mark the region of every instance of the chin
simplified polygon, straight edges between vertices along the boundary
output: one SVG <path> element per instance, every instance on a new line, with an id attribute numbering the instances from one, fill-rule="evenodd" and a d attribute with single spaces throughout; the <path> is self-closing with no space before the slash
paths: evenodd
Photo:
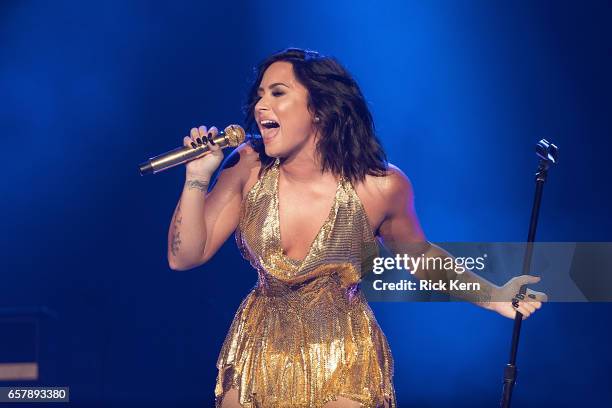
<path id="1" fill-rule="evenodd" d="M 281 157 L 281 153 L 278 148 L 273 147 L 269 145 L 264 145 L 264 150 L 266 155 L 273 158 Z"/>
<path id="2" fill-rule="evenodd" d="M 291 151 L 284 145 L 277 140 L 272 140 L 268 144 L 264 143 L 264 150 L 267 156 L 275 158 L 282 158 L 287 156 Z"/>

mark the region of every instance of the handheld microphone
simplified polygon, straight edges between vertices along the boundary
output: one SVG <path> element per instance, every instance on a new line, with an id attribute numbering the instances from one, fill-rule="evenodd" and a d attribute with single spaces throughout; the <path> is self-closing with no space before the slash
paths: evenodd
<path id="1" fill-rule="evenodd" d="M 154 174 L 203 156 L 211 152 L 208 145 L 200 145 L 195 148 L 188 146 L 182 146 L 149 159 L 139 165 L 139 169 L 141 176 L 149 174 Z M 242 143 L 245 139 L 245 132 L 242 127 L 235 125 L 230 125 L 213 138 L 213 143 L 223 148 L 228 147 L 235 147 Z"/>

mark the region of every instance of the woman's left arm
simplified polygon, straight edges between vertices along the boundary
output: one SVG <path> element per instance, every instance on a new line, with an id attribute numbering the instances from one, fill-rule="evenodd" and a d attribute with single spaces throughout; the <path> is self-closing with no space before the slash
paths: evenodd
<path id="1" fill-rule="evenodd" d="M 385 207 L 385 214 L 378 231 L 386 247 L 394 254 L 406 255 L 412 257 L 454 259 L 452 255 L 438 246 L 428 241 L 420 225 L 414 205 L 414 193 L 411 182 L 405 174 L 397 167 L 390 165 L 390 172 L 379 183 L 379 191 Z M 453 296 L 470 301 L 486 309 L 495 311 L 506 317 L 513 319 L 517 310 L 522 314 L 524 319 L 541 307 L 543 301 L 547 300 L 546 294 L 528 289 L 522 301 L 516 298 L 522 285 L 538 282 L 541 278 L 529 275 L 524 275 L 513 278 L 501 287 L 497 286 L 468 269 L 464 267 L 461 273 L 452 269 L 438 268 L 440 269 L 420 267 L 410 271 L 420 280 L 426 280 L 446 282 L 447 293 Z M 480 287 L 476 291 L 456 290 L 451 290 L 450 280 L 456 280 L 460 283 L 475 284 L 467 287 Z M 428 262 L 422 266 L 440 265 L 444 262 Z"/>

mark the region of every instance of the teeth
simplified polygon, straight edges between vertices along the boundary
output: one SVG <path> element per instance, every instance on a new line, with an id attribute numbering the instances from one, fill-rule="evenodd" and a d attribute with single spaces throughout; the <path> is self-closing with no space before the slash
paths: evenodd
<path id="1" fill-rule="evenodd" d="M 260 122 L 263 127 L 270 128 L 274 128 L 279 127 L 278 123 L 272 120 L 263 120 Z"/>

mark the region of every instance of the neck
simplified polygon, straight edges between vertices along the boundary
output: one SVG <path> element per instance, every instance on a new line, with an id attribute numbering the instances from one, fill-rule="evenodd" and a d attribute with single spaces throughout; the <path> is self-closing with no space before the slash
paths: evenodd
<path id="1" fill-rule="evenodd" d="M 286 157 L 280 160 L 280 169 L 285 179 L 291 182 L 302 183 L 308 183 L 314 180 L 319 180 L 324 176 L 321 171 L 321 163 L 316 150 L 316 137 L 311 137 L 296 151 Z"/>

